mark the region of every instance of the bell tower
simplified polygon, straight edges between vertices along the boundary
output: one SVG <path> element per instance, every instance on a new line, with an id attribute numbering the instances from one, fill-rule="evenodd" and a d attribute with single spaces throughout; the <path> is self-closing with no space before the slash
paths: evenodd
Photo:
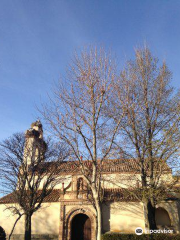
<path id="1" fill-rule="evenodd" d="M 26 131 L 25 134 L 26 141 L 25 144 L 24 157 L 24 161 L 26 161 L 27 165 L 34 164 L 35 164 L 41 161 L 44 161 L 44 156 L 46 149 L 46 144 L 44 140 L 43 139 L 43 129 L 42 124 L 39 119 L 37 121 L 32 123 L 31 126 L 31 128 Z"/>

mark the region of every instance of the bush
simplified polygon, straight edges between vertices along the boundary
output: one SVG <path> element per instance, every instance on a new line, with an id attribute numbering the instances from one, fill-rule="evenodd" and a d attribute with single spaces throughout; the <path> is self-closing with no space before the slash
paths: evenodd
<path id="1" fill-rule="evenodd" d="M 3 228 L 0 226 L 0 240 L 6 240 L 6 234 Z"/>
<path id="2" fill-rule="evenodd" d="M 180 240 L 180 234 L 144 234 L 140 235 L 132 234 L 123 234 L 116 233 L 112 234 L 105 234 L 102 236 L 102 240 Z"/>

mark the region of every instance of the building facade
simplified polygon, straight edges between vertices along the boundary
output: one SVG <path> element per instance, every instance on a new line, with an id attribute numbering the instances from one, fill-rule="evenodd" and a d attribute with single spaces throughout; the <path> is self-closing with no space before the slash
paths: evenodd
<path id="1" fill-rule="evenodd" d="M 62 162 L 60 168 L 60 173 L 66 177 L 66 180 L 58 185 L 44 201 L 41 208 L 32 216 L 32 235 L 34 238 L 45 239 L 72 240 L 84 240 L 96 240 L 96 212 L 88 195 L 87 184 L 82 174 L 77 170 L 73 161 L 69 162 Z M 146 228 L 146 221 L 144 211 L 143 203 L 136 198 L 132 194 L 128 194 L 128 187 L 135 186 L 140 175 L 134 171 L 135 167 L 135 162 L 131 160 L 126 160 L 126 161 L 118 159 L 119 160 L 107 160 L 104 165 L 103 174 L 103 179 L 104 193 L 103 191 L 104 200 L 102 204 L 102 229 L 103 233 L 108 232 L 135 233 L 135 229 L 139 227 L 143 228 L 144 233 Z M 159 228 L 164 229 L 164 228 L 173 230 L 174 233 L 178 233 L 180 229 L 179 216 L 180 206 L 179 208 L 179 203 L 175 197 L 170 196 L 166 201 L 162 202 L 157 206 L 156 213 L 156 222 Z M 0 226 L 5 230 L 6 234 L 10 234 L 12 227 L 17 216 L 13 216 L 8 207 L 17 204 L 12 193 L 0 199 Z M 24 217 L 22 217 L 16 226 L 13 234 L 13 238 L 18 240 L 23 238 L 24 230 Z M 172 178 L 172 175 L 171 171 L 167 171 L 164 177 L 168 179 Z M 34 123 L 33 128 L 36 132 L 41 130 Z M 38 135 L 42 140 L 42 133 Z"/>

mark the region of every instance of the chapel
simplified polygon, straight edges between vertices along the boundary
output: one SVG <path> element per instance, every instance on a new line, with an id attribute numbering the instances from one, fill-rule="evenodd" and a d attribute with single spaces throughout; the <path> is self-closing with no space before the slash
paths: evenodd
<path id="1" fill-rule="evenodd" d="M 59 174 L 65 176 L 66 180 L 58 185 L 44 201 L 41 208 L 32 216 L 32 237 L 37 239 L 68 240 L 94 240 L 96 235 L 96 212 L 91 202 L 88 197 L 88 186 L 81 172 L 74 161 L 64 161 L 59 164 L 58 168 Z M 108 232 L 135 233 L 135 229 L 140 226 L 144 231 L 146 227 L 146 222 L 143 204 L 137 198 L 125 191 L 125 188 L 137 185 L 136 179 L 140 176 L 137 170 L 136 162 L 132 160 L 114 159 L 113 160 L 107 159 L 103 165 L 104 193 L 104 199 L 102 205 L 102 229 L 103 233 Z M 179 233 L 180 229 L 180 207 L 178 199 L 174 194 L 166 196 L 168 197 L 156 207 L 156 223 L 159 228 L 172 229 L 174 233 Z M 0 227 L 3 228 L 8 236 L 11 230 L 16 217 L 12 215 L 10 211 L 5 209 L 9 206 L 17 204 L 12 192 L 0 199 Z M 43 132 L 41 123 L 38 121 L 31 125 L 31 128 L 25 133 L 28 141 L 38 141 L 43 142 Z M 13 239 L 18 240 L 23 239 L 24 229 L 24 218 L 22 217 L 16 226 L 13 235 Z M 168 165 L 163 177 L 169 179 L 173 178 L 171 170 Z M 52 163 L 43 162 L 45 167 Z"/>

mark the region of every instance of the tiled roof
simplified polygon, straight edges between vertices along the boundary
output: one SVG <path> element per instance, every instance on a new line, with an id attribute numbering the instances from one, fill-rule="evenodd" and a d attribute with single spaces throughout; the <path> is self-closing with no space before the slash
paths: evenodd
<path id="1" fill-rule="evenodd" d="M 104 200 L 107 201 L 120 201 L 125 202 L 123 201 L 130 202 L 140 201 L 142 194 L 140 189 L 116 189 L 110 188 L 112 189 L 105 189 L 104 194 Z M 177 198 L 173 193 L 167 193 L 169 192 L 164 193 L 165 200 L 176 200 Z"/>
<path id="2" fill-rule="evenodd" d="M 58 189 L 54 189 L 46 198 L 45 196 L 44 202 L 58 202 L 59 200 L 60 194 L 60 190 Z M 0 204 L 16 203 L 17 203 L 16 195 L 15 193 L 11 193 L 1 198 L 0 199 Z M 40 193 L 41 193 L 40 189 L 39 192 Z"/>
<path id="3" fill-rule="evenodd" d="M 139 165 L 137 160 L 133 159 L 114 159 L 112 160 L 104 160 L 102 167 L 102 172 L 107 173 L 129 172 L 138 173 L 139 171 Z M 63 174 L 72 173 L 79 173 L 80 171 L 80 165 L 79 161 L 65 161 L 63 162 L 57 162 L 59 163 L 51 162 L 43 162 L 40 168 L 41 170 L 46 169 L 50 168 L 54 166 L 57 170 L 57 174 L 59 173 Z M 83 161 L 84 165 L 89 169 L 91 168 L 92 164 L 92 162 L 90 161 Z M 165 164 L 163 170 L 167 172 L 171 172 L 171 169 Z"/>
<path id="4" fill-rule="evenodd" d="M 137 193 L 136 190 L 132 189 L 131 191 L 129 188 L 128 192 L 126 189 L 122 189 L 112 188 L 110 189 L 104 189 L 104 200 L 107 201 L 112 201 L 131 202 L 135 202 L 140 201 L 134 196 L 138 194 Z M 44 202 L 59 202 L 60 200 L 60 196 L 62 193 L 60 189 L 54 189 L 44 200 Z M 17 203 L 16 196 L 14 193 L 11 193 L 5 196 L 0 199 L 0 204 L 4 204 Z M 169 194 L 166 195 L 166 199 L 173 200 L 177 199 L 174 195 L 169 193 Z M 134 191 L 135 195 L 132 194 Z M 73 202 L 73 199 L 72 200 Z"/>
<path id="5" fill-rule="evenodd" d="M 138 201 L 132 195 L 128 195 L 121 189 L 106 189 L 105 188 L 104 193 L 105 200 L 109 201 L 113 200 L 122 201 Z M 60 196 L 61 193 L 59 189 L 54 189 L 44 200 L 44 202 L 59 202 Z M 0 204 L 6 204 L 13 203 L 17 203 L 16 196 L 14 193 L 11 193 L 7 195 L 0 199 Z"/>
<path id="6" fill-rule="evenodd" d="M 51 193 L 51 194 L 47 196 L 44 200 L 44 202 L 58 202 L 60 197 L 60 189 L 54 189 Z"/>
<path id="7" fill-rule="evenodd" d="M 0 204 L 1 204 L 16 203 L 17 201 L 15 199 L 15 195 L 12 193 L 9 194 L 1 198 L 0 199 Z"/>
<path id="8" fill-rule="evenodd" d="M 105 189 L 104 193 L 104 197 L 105 201 L 120 201 L 125 202 L 123 201 L 132 202 L 139 201 L 135 196 L 129 193 L 123 189 Z"/>

